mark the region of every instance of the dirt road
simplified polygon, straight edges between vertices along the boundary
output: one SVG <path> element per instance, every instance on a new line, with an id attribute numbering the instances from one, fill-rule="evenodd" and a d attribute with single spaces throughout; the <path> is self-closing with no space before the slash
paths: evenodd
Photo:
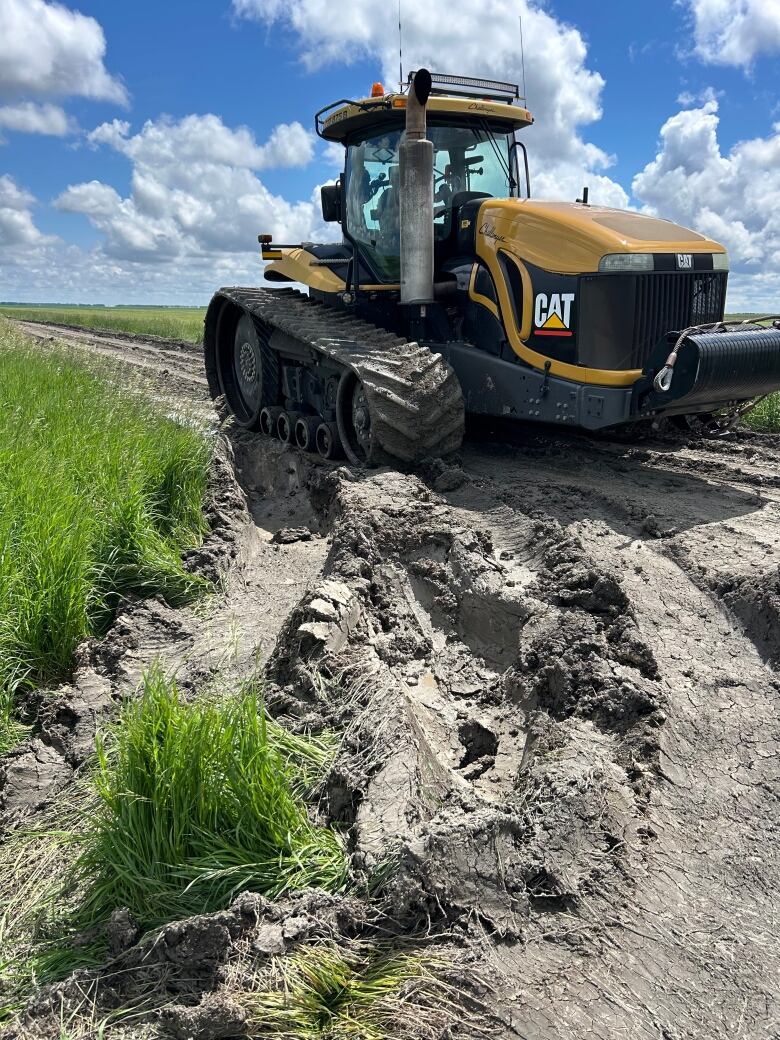
<path id="1" fill-rule="evenodd" d="M 382 896 L 385 910 L 406 929 L 437 928 L 470 962 L 462 983 L 481 1004 L 489 1035 L 540 1040 L 664 1040 L 780 1037 L 780 756 L 780 507 L 779 438 L 741 433 L 724 440 L 649 441 L 633 446 L 524 428 L 497 445 L 484 432 L 466 442 L 460 465 L 435 464 L 416 474 L 382 470 L 360 476 L 301 457 L 259 437 L 235 438 L 236 468 L 252 514 L 240 528 L 223 599 L 210 624 L 189 619 L 187 658 L 202 667 L 228 653 L 239 672 L 259 648 L 280 704 L 292 715 L 337 726 L 348 735 L 327 786 L 326 811 L 350 828 L 358 869 L 369 871 L 391 851 L 401 865 Z M 55 336 L 142 373 L 162 396 L 203 408 L 207 394 L 197 346 L 25 325 L 37 337 Z M 314 532 L 308 540 L 272 541 L 286 527 Z"/>

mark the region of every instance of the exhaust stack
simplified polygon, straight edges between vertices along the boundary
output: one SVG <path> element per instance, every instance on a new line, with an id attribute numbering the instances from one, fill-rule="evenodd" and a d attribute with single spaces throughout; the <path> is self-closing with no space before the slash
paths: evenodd
<path id="1" fill-rule="evenodd" d="M 433 143 L 426 138 L 426 106 L 431 90 L 431 76 L 428 70 L 422 69 L 415 74 L 407 98 L 405 132 L 399 148 L 400 182 L 400 283 L 401 304 L 424 305 L 433 301 L 434 252 L 433 201 Z"/>

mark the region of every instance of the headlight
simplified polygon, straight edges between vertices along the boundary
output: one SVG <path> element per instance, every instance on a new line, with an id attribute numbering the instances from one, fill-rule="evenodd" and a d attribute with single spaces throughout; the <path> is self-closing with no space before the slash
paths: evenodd
<path id="1" fill-rule="evenodd" d="M 649 271 L 654 270 L 654 263 L 653 254 L 631 253 L 620 253 L 618 254 L 609 254 L 602 257 L 599 263 L 599 271 L 603 273 Z"/>
<path id="2" fill-rule="evenodd" d="M 729 271 L 729 259 L 727 251 L 720 253 L 714 253 L 712 257 L 713 261 L 713 271 Z"/>

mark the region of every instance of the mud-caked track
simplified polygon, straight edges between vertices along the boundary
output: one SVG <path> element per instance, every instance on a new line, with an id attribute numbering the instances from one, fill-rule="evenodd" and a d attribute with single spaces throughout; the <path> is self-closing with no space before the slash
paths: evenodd
<path id="1" fill-rule="evenodd" d="M 459 459 L 431 463 L 409 474 L 387 469 L 356 473 L 293 452 L 268 438 L 238 435 L 225 464 L 242 484 L 220 506 L 230 552 L 206 545 L 229 580 L 211 619 L 146 606 L 118 622 L 129 634 L 90 651 L 89 667 L 115 691 L 132 679 L 154 636 L 193 684 L 225 657 L 238 673 L 261 647 L 272 710 L 303 729 L 324 724 L 343 734 L 341 749 L 322 789 L 321 813 L 346 827 L 356 875 L 374 891 L 370 916 L 403 934 L 428 934 L 452 954 L 466 1005 L 478 1009 L 484 1035 L 552 1040 L 675 1040 L 780 1036 L 780 937 L 776 894 L 780 885 L 780 721 L 780 480 L 776 439 L 739 432 L 726 439 L 649 440 L 634 446 L 524 429 L 496 444 L 484 432 L 467 442 Z M 196 348 L 158 348 L 80 333 L 80 349 L 118 355 L 122 366 L 165 365 L 155 393 L 202 404 L 208 390 L 194 381 Z M 30 1035 L 45 1035 L 46 1000 L 29 1018 Z M 67 744 L 60 731 L 37 739 L 48 755 Z M 210 976 L 185 1002 L 192 1005 L 224 982 Z M 230 615 L 229 637 L 218 618 Z"/>

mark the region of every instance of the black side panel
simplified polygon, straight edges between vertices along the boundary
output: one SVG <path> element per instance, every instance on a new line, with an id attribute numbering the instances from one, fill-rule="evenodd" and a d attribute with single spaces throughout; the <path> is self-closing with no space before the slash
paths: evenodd
<path id="1" fill-rule="evenodd" d="M 475 279 L 474 288 L 476 293 L 483 296 L 497 304 L 497 296 L 495 286 L 492 278 L 486 267 L 480 262 Z"/>
<path id="2" fill-rule="evenodd" d="M 608 370 L 622 370 L 634 368 L 634 350 L 632 342 L 636 295 L 636 278 L 631 275 L 614 275 L 598 277 L 584 276 L 581 280 L 579 307 L 579 337 L 577 359 L 581 365 Z"/>
<path id="3" fill-rule="evenodd" d="M 497 356 L 506 356 L 508 346 L 503 326 L 485 306 L 470 300 L 466 303 L 466 313 L 462 328 L 462 333 L 466 340 L 474 344 L 481 350 Z"/>
<path id="4" fill-rule="evenodd" d="M 577 299 L 578 277 L 551 273 L 524 261 L 531 279 L 532 297 L 531 331 L 527 342 L 531 349 L 546 357 L 568 363 L 575 363 L 577 330 Z M 518 332 L 521 328 L 524 318 L 524 297 L 522 279 L 517 265 L 499 250 L 498 257 L 511 296 Z"/>
<path id="5" fill-rule="evenodd" d="M 484 197 L 466 201 L 460 206 L 458 211 L 455 231 L 456 237 L 456 249 L 458 254 L 474 256 L 476 252 L 476 243 L 477 221 L 480 207 L 484 201 Z"/>

